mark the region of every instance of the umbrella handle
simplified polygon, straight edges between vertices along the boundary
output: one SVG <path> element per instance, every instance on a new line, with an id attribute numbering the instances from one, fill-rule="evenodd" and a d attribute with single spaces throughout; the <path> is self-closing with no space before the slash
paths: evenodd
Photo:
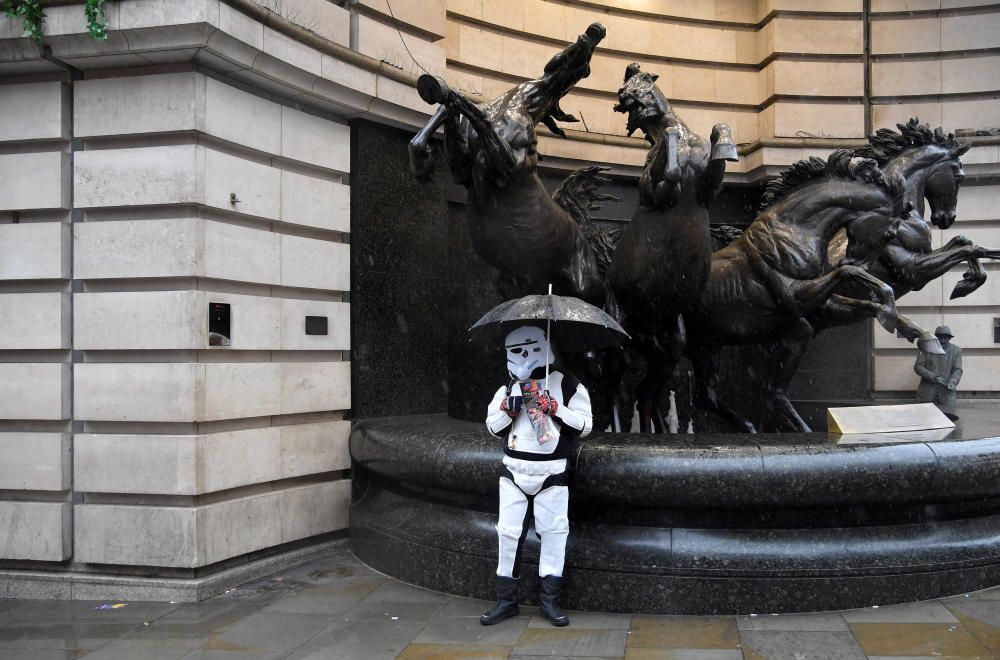
<path id="1" fill-rule="evenodd" d="M 551 335 L 550 331 L 551 327 L 551 320 L 549 317 L 546 324 L 546 349 L 545 372 L 545 390 L 548 391 L 549 387 L 549 364 L 551 339 Z M 552 286 L 550 282 L 548 288 L 548 294 L 550 297 L 550 304 L 551 306 Z"/>

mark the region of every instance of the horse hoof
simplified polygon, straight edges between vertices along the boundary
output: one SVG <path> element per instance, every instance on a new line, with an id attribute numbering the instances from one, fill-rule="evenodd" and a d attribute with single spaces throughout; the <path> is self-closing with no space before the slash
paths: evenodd
<path id="1" fill-rule="evenodd" d="M 419 76 L 417 83 L 417 91 L 422 100 L 429 104 L 440 104 L 444 102 L 448 88 L 446 82 L 441 78 L 428 74 L 423 74 Z"/>
<path id="2" fill-rule="evenodd" d="M 954 300 L 968 295 L 976 290 L 981 286 L 982 282 L 974 280 L 970 280 L 962 279 L 954 287 L 950 295 L 950 299 Z"/>
<path id="3" fill-rule="evenodd" d="M 877 314 L 876 318 L 880 325 L 887 331 L 891 333 L 895 332 L 897 328 L 897 322 L 894 315 L 883 311 Z"/>
<path id="4" fill-rule="evenodd" d="M 933 337 L 923 337 L 918 340 L 918 349 L 929 354 L 936 354 L 940 355 L 945 354 L 945 352 L 937 338 L 932 336 Z"/>
<path id="5" fill-rule="evenodd" d="M 710 160 L 715 161 L 724 160 L 726 161 L 737 162 L 739 159 L 737 147 L 735 144 L 718 143 L 712 146 Z"/>

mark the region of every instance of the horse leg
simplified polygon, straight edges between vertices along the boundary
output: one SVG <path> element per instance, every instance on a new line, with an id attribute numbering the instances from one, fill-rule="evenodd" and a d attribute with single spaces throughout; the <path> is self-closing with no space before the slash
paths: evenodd
<path id="1" fill-rule="evenodd" d="M 963 279 L 955 287 L 951 295 L 952 299 L 967 295 L 981 286 L 986 281 L 986 271 L 979 262 L 979 258 L 988 258 L 991 251 L 974 245 L 966 237 L 955 237 L 943 247 L 928 253 L 906 253 L 906 258 L 893 260 L 893 267 L 918 290 L 927 283 L 943 275 L 956 265 L 963 262 L 968 262 L 969 268 L 963 275 Z"/>
<path id="2" fill-rule="evenodd" d="M 412 138 L 408 146 L 411 170 L 417 180 L 421 182 L 427 182 L 432 179 L 434 171 L 433 152 L 429 142 L 431 137 L 447 119 L 450 113 L 446 105 L 440 105 L 426 125 Z"/>
<path id="3" fill-rule="evenodd" d="M 667 426 L 663 417 L 661 406 L 662 395 L 683 352 L 686 341 L 683 322 L 678 314 L 664 329 L 654 333 L 637 332 L 632 334 L 633 343 L 637 345 L 647 360 L 646 372 L 637 389 L 641 432 L 666 433 Z"/>
<path id="4" fill-rule="evenodd" d="M 694 405 L 698 408 L 715 414 L 722 418 L 732 427 L 739 432 L 746 433 L 757 433 L 754 425 L 734 410 L 720 402 L 718 395 L 718 348 L 699 345 L 688 346 L 687 354 L 692 363 L 695 376 L 695 384 Z"/>
<path id="5" fill-rule="evenodd" d="M 764 388 L 760 426 L 762 433 L 766 430 L 770 418 L 776 414 L 784 418 L 799 432 L 811 432 L 809 425 L 803 420 L 789 400 L 787 394 L 787 388 L 796 373 L 801 360 L 805 353 L 814 330 L 809 322 L 800 317 L 784 336 L 772 345 L 770 373 Z"/>
<path id="6" fill-rule="evenodd" d="M 938 339 L 930 332 L 909 318 L 900 314 L 897 318 L 896 334 L 912 343 L 916 340 L 919 350 L 933 354 L 943 354 L 943 350 Z M 867 300 L 856 299 L 834 294 L 824 306 L 824 311 L 836 314 L 848 314 L 852 316 L 859 316 L 876 317 L 881 311 L 877 304 Z"/>
<path id="7" fill-rule="evenodd" d="M 674 320 L 658 333 L 656 338 L 658 345 L 662 348 L 665 359 L 655 369 L 650 372 L 655 378 L 651 382 L 650 394 L 652 402 L 652 411 L 654 428 L 659 432 L 664 433 L 668 431 L 668 427 L 664 418 L 661 403 L 663 399 L 663 394 L 673 377 L 677 364 L 683 355 L 686 344 L 686 333 L 682 317 L 678 314 Z"/>
<path id="8" fill-rule="evenodd" d="M 612 412 L 612 431 L 618 433 L 629 430 L 626 426 L 630 424 L 631 418 L 631 409 L 628 405 L 628 398 L 625 392 L 624 381 L 624 376 L 626 369 L 626 362 L 623 348 L 605 350 L 604 357 L 604 365 L 608 380 L 608 388 L 611 400 Z"/>
<path id="9" fill-rule="evenodd" d="M 498 135 L 494 129 L 489 119 L 480 107 L 459 93 L 449 90 L 445 101 L 450 110 L 466 117 L 470 125 L 476 132 L 483 150 L 483 154 L 493 169 L 504 175 L 513 171 L 518 166 L 518 160 L 507 141 Z"/>
<path id="10" fill-rule="evenodd" d="M 451 172 L 453 180 L 460 185 L 466 185 L 471 181 L 473 166 L 473 159 L 472 152 L 469 142 L 469 124 L 466 118 L 456 113 L 449 113 L 444 125 L 444 149 Z"/>
<path id="11" fill-rule="evenodd" d="M 897 316 L 894 293 L 889 286 L 860 267 L 852 265 L 842 265 L 832 271 L 812 280 L 796 280 L 792 286 L 794 298 L 798 307 L 798 316 L 807 316 L 824 304 L 833 294 L 834 290 L 846 280 L 853 280 L 864 286 L 881 298 L 880 312 L 876 317 L 880 324 L 890 332 L 895 332 Z"/>
<path id="12" fill-rule="evenodd" d="M 633 344 L 645 358 L 646 364 L 646 371 L 638 386 L 637 392 L 640 432 L 646 433 L 653 432 L 655 423 L 655 411 L 658 405 L 656 388 L 656 384 L 660 379 L 659 373 L 662 369 L 667 357 L 665 352 L 653 333 L 635 331 L 631 334 Z M 662 425 L 654 431 L 662 432 Z"/>
<path id="13" fill-rule="evenodd" d="M 665 208 L 674 206 L 679 200 L 682 190 L 681 186 L 682 172 L 678 157 L 678 150 L 680 135 L 679 129 L 675 127 L 670 127 L 665 130 L 666 149 L 665 153 L 666 161 L 660 181 L 656 183 L 654 197 L 657 208 Z"/>
<path id="14" fill-rule="evenodd" d="M 711 143 L 711 150 L 709 163 L 699 183 L 699 197 L 706 202 L 715 199 L 721 190 L 727 161 L 737 162 L 739 159 L 736 145 L 733 140 L 731 128 L 726 123 L 718 123 L 713 127 L 710 139 Z"/>

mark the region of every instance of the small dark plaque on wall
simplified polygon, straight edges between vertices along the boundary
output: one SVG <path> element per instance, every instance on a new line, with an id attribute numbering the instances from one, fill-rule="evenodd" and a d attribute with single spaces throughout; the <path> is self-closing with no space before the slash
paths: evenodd
<path id="1" fill-rule="evenodd" d="M 324 316 L 305 316 L 305 335 L 328 335 L 328 317 Z"/>
<path id="2" fill-rule="evenodd" d="M 231 333 L 231 307 L 230 303 L 209 302 L 209 320 L 208 324 L 209 334 L 209 344 L 213 346 L 226 346 L 230 345 Z"/>
<path id="3" fill-rule="evenodd" d="M 994 343 L 1000 344 L 1000 318 L 994 318 Z"/>

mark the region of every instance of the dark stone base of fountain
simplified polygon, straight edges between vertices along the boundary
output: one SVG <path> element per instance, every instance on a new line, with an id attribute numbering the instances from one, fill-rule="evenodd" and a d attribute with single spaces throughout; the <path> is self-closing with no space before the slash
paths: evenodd
<path id="1" fill-rule="evenodd" d="M 991 424 L 979 418 L 974 428 L 937 442 L 909 441 L 896 435 L 881 442 L 839 444 L 825 433 L 773 436 L 596 434 L 582 441 L 575 457 L 564 606 L 582 610 L 685 614 L 720 614 L 816 611 L 912 601 L 977 590 L 1000 582 L 1000 438 L 965 439 Z M 496 557 L 496 487 L 501 457 L 499 443 L 478 425 L 436 416 L 389 418 L 359 422 L 351 438 L 355 490 L 350 527 L 354 552 L 377 570 L 418 585 L 455 594 L 492 600 Z M 537 591 L 538 542 L 529 532 L 522 568 L 522 598 L 530 603 Z"/>

